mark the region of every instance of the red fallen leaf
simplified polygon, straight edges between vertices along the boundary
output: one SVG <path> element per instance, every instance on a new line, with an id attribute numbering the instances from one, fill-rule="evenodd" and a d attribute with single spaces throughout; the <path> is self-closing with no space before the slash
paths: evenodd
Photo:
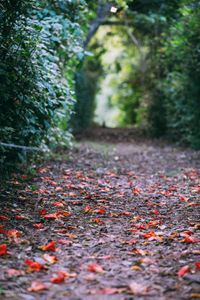
<path id="1" fill-rule="evenodd" d="M 6 216 L 2 215 L 0 215 L 0 221 L 6 221 L 10 219 Z"/>
<path id="2" fill-rule="evenodd" d="M 186 266 L 181 267 L 179 271 L 177 273 L 178 276 L 181 277 L 188 273 L 189 271 L 190 273 L 190 268 L 187 264 Z"/>
<path id="3" fill-rule="evenodd" d="M 28 271 L 32 272 L 33 271 L 40 271 L 45 268 L 45 265 L 38 263 L 38 262 L 27 259 L 25 262 L 25 263 L 28 267 Z"/>
<path id="4" fill-rule="evenodd" d="M 45 209 L 40 210 L 38 211 L 39 215 L 41 215 L 42 216 L 47 214 L 47 210 Z"/>
<path id="5" fill-rule="evenodd" d="M 190 198 L 182 195 L 180 195 L 179 198 L 180 201 L 185 201 L 186 203 L 189 199 Z"/>
<path id="6" fill-rule="evenodd" d="M 159 211 L 157 210 L 152 210 L 150 213 L 155 215 L 159 215 Z"/>
<path id="7" fill-rule="evenodd" d="M 49 242 L 48 244 L 40 246 L 39 248 L 44 251 L 51 251 L 55 252 L 56 251 L 55 244 L 56 246 L 56 242 L 54 241 Z"/>
<path id="8" fill-rule="evenodd" d="M 55 190 L 56 191 L 58 192 L 63 190 L 63 188 L 61 187 L 56 187 Z"/>
<path id="9" fill-rule="evenodd" d="M 29 292 L 37 292 L 48 289 L 47 285 L 46 285 L 43 283 L 39 281 L 34 281 L 31 283 L 31 287 L 27 289 Z"/>
<path id="10" fill-rule="evenodd" d="M 63 245 L 71 246 L 72 245 L 72 241 L 63 239 L 59 239 L 57 242 Z"/>
<path id="11" fill-rule="evenodd" d="M 16 217 L 15 215 L 15 219 L 20 220 L 29 219 L 25 216 L 21 215 L 17 215 Z"/>
<path id="12" fill-rule="evenodd" d="M 64 207 L 64 206 L 63 202 L 56 201 L 58 202 L 54 202 L 52 205 L 52 206 L 57 207 Z"/>
<path id="13" fill-rule="evenodd" d="M 69 204 L 76 205 L 80 205 L 84 204 L 80 201 L 74 201 L 71 203 Z"/>
<path id="14" fill-rule="evenodd" d="M 48 183 L 53 186 L 56 186 L 57 184 L 57 182 L 53 181 L 49 181 Z"/>
<path id="15" fill-rule="evenodd" d="M 137 223 L 139 224 L 133 224 L 132 226 L 138 229 L 146 229 L 146 226 L 143 224 Z"/>
<path id="16" fill-rule="evenodd" d="M 95 263 L 88 265 L 87 271 L 88 270 L 89 272 L 100 273 L 104 273 L 105 272 L 101 265 Z"/>
<path id="17" fill-rule="evenodd" d="M 182 236 L 186 236 L 186 237 L 191 235 L 192 233 L 193 235 L 193 231 L 189 230 L 185 230 L 185 231 L 179 234 Z"/>
<path id="18" fill-rule="evenodd" d="M 120 215 L 127 216 L 133 215 L 131 214 L 133 213 L 126 211 L 128 212 L 124 212 L 120 213 Z"/>
<path id="19" fill-rule="evenodd" d="M 156 237 L 156 236 L 155 232 L 147 232 L 149 233 L 145 233 L 144 232 L 143 237 L 146 238 Z"/>
<path id="20" fill-rule="evenodd" d="M 68 217 L 72 215 L 72 213 L 67 211 L 61 211 L 57 212 L 58 217 L 59 216 Z"/>
<path id="21" fill-rule="evenodd" d="M 200 269 L 200 261 L 196 262 L 195 261 L 195 265 L 197 269 Z"/>
<path id="22" fill-rule="evenodd" d="M 162 222 L 159 220 L 156 220 L 148 222 L 147 226 L 150 227 L 154 227 L 160 224 Z"/>
<path id="23" fill-rule="evenodd" d="M 19 231 L 14 229 L 10 229 L 12 230 L 7 230 L 6 233 L 7 236 L 10 237 L 15 237 L 13 238 L 18 237 L 19 237 L 23 234 Z"/>
<path id="24" fill-rule="evenodd" d="M 8 269 L 6 270 L 8 277 L 15 277 L 24 275 L 24 271 L 11 268 L 12 269 Z"/>
<path id="25" fill-rule="evenodd" d="M 104 209 L 97 209 L 92 211 L 95 213 L 102 214 L 104 214 L 106 213 L 106 210 Z"/>
<path id="26" fill-rule="evenodd" d="M 91 206 L 87 205 L 84 209 L 84 211 L 85 213 L 92 212 L 92 210 Z"/>
<path id="27" fill-rule="evenodd" d="M 97 218 L 98 219 L 94 219 L 90 221 L 93 223 L 95 223 L 101 225 L 105 224 L 103 221 Z"/>
<path id="28" fill-rule="evenodd" d="M 65 279 L 70 277 L 70 274 L 66 272 L 62 271 L 60 271 L 55 274 L 53 276 L 50 280 L 51 282 L 55 284 L 59 284 L 63 282 L 64 282 Z"/>
<path id="29" fill-rule="evenodd" d="M 141 189 L 136 187 L 131 191 L 135 194 L 140 194 L 141 193 Z"/>
<path id="30" fill-rule="evenodd" d="M 37 229 L 43 229 L 44 228 L 44 224 L 40 223 L 36 223 L 38 224 L 32 224 L 33 227 Z"/>
<path id="31" fill-rule="evenodd" d="M 44 261 L 45 259 L 48 263 L 53 264 L 57 263 L 58 262 L 58 258 L 56 256 L 47 254 L 45 254 L 43 255 Z"/>
<path id="32" fill-rule="evenodd" d="M 200 185 L 193 187 L 192 190 L 193 193 L 200 193 Z"/>
<path id="33" fill-rule="evenodd" d="M 48 214 L 44 215 L 44 217 L 43 218 L 47 220 L 54 220 L 59 218 L 58 213 L 51 213 L 53 214 Z"/>
<path id="34" fill-rule="evenodd" d="M 5 244 L 0 244 L 0 256 L 2 256 L 8 254 L 7 249 L 7 245 Z"/>
<path id="35" fill-rule="evenodd" d="M 180 242 L 187 243 L 196 243 L 200 242 L 200 240 L 196 239 L 195 237 L 187 236 Z"/>

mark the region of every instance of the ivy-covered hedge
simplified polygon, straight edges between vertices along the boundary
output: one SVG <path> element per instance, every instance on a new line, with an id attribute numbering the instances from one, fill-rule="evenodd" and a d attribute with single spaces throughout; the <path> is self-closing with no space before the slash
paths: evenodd
<path id="1" fill-rule="evenodd" d="M 1 20 L 0 33 L 0 109 L 0 142 L 29 146 L 39 146 L 45 138 L 50 139 L 51 143 L 57 140 L 62 134 L 55 125 L 60 125 L 61 129 L 67 129 L 68 123 L 73 105 L 73 78 L 77 62 L 83 57 L 82 40 L 82 32 L 79 23 L 81 14 L 85 7 L 85 0 L 62 1 L 58 0 L 43 1 L 29 0 L 5 0 L 0 5 L 0 16 Z M 21 157 L 22 152 L 4 147 L 0 147 L 0 159 L 1 167 L 7 167 L 11 165 Z M 70 139 L 67 131 L 66 141 Z"/>

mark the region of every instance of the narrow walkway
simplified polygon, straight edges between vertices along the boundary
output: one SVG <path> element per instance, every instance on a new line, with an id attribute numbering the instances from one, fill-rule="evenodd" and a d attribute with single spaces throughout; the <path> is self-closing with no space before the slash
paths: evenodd
<path id="1" fill-rule="evenodd" d="M 170 146 L 158 145 L 152 142 L 141 142 L 125 144 L 111 144 L 92 142 L 81 142 L 73 153 L 60 157 L 37 168 L 31 183 L 25 175 L 13 179 L 9 190 L 2 190 L 0 229 L 1 299 L 50 300 L 64 299 L 75 300 L 105 299 L 116 300 L 147 299 L 152 300 L 177 299 L 200 299 L 200 222 L 199 218 L 200 198 L 200 179 L 199 174 L 200 154 L 194 151 L 178 149 Z M 2 249 L 2 244 L 7 245 L 7 253 Z"/>

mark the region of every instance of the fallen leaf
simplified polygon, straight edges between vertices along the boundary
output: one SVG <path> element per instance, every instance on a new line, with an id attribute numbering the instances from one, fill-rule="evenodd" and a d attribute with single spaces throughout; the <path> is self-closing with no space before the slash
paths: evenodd
<path id="1" fill-rule="evenodd" d="M 185 243 L 196 243 L 200 242 L 200 240 L 196 239 L 195 237 L 187 236 L 180 242 Z"/>
<path id="2" fill-rule="evenodd" d="M 196 262 L 195 263 L 195 267 L 198 269 L 200 269 L 200 261 Z"/>
<path id="3" fill-rule="evenodd" d="M 44 269 L 45 267 L 45 265 L 38 263 L 38 262 L 27 259 L 25 262 L 25 263 L 28 267 L 28 271 L 31 272 L 36 271 L 40 271 Z"/>
<path id="4" fill-rule="evenodd" d="M 22 270 L 19 270 L 11 268 L 12 269 L 8 269 L 6 270 L 8 277 L 15 277 L 24 275 L 26 273 Z"/>
<path id="5" fill-rule="evenodd" d="M 181 267 L 177 273 L 178 276 L 181 277 L 182 277 L 189 272 L 190 272 L 190 268 L 187 264 L 186 266 Z"/>
<path id="6" fill-rule="evenodd" d="M 36 223 L 38 224 L 32 224 L 32 226 L 36 229 L 43 229 L 44 228 L 44 224 L 40 223 Z"/>
<path id="7" fill-rule="evenodd" d="M 52 241 L 48 243 L 48 244 L 40 246 L 39 249 L 43 250 L 44 251 L 51 251 L 55 252 L 56 250 L 55 245 L 56 247 L 56 242 Z"/>
<path id="8" fill-rule="evenodd" d="M 12 230 L 7 230 L 6 235 L 9 237 L 13 237 L 14 238 L 19 237 L 23 234 L 19 231 L 14 229 L 10 229 Z"/>
<path id="9" fill-rule="evenodd" d="M 104 273 L 105 272 L 101 265 L 95 263 L 88 265 L 87 271 L 88 270 L 89 272 L 100 273 Z"/>
<path id="10" fill-rule="evenodd" d="M 77 277 L 77 274 L 75 273 L 69 273 L 64 271 L 60 271 L 56 273 L 55 273 L 50 280 L 52 283 L 59 284 L 63 282 L 64 282 L 65 279 L 69 278 L 73 278 Z"/>
<path id="11" fill-rule="evenodd" d="M 48 289 L 47 285 L 46 285 L 43 283 L 39 281 L 34 281 L 31 283 L 31 287 L 28 288 L 28 291 L 31 292 L 37 292 Z"/>
<path id="12" fill-rule="evenodd" d="M 0 256 L 2 256 L 8 254 L 7 249 L 7 245 L 5 244 L 0 244 Z"/>
<path id="13" fill-rule="evenodd" d="M 57 263 L 58 262 L 58 258 L 56 256 L 47 254 L 45 254 L 43 255 L 44 261 L 45 259 L 48 263 L 53 264 Z"/>
<path id="14" fill-rule="evenodd" d="M 6 216 L 2 215 L 0 215 L 0 221 L 6 221 L 10 219 Z"/>

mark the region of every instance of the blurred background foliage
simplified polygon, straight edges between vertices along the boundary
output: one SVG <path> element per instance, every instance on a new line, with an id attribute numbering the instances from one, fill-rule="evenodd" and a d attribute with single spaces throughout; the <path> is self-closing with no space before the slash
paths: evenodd
<path id="1" fill-rule="evenodd" d="M 150 135 L 158 137 L 166 136 L 174 141 L 184 143 L 197 149 L 200 149 L 200 87 L 199 83 L 200 73 L 200 1 L 194 0 L 134 0 L 98 1 L 76 0 L 5 0 L 0 3 L 0 142 L 22 145 L 53 148 L 70 145 L 73 131 L 80 131 L 98 123 L 103 126 L 134 127 L 144 128 Z M 23 152 L 0 145 L 0 159 L 1 167 L 7 168 L 23 158 Z"/>

